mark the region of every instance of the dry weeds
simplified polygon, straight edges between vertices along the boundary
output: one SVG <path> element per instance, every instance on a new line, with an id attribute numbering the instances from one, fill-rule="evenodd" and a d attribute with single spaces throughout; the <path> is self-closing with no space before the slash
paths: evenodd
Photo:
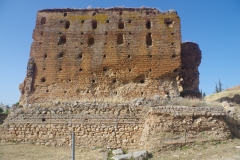
<path id="1" fill-rule="evenodd" d="M 231 139 L 223 142 L 211 142 L 204 144 L 200 144 L 192 146 L 185 146 L 181 148 L 175 149 L 177 150 L 163 151 L 158 152 L 156 151 L 150 151 L 153 157 L 149 160 L 192 160 L 213 160 L 211 159 L 218 160 L 240 160 L 240 139 Z M 10 143 L 6 144 L 0 144 L 0 160 L 31 160 L 35 159 L 40 160 L 71 160 L 71 151 L 70 147 L 62 147 L 40 146 L 36 145 L 27 143 L 27 144 Z M 76 147 L 76 155 L 75 160 L 104 160 L 107 154 L 107 150 L 100 147 L 101 146 L 97 146 L 91 149 L 80 147 Z"/>

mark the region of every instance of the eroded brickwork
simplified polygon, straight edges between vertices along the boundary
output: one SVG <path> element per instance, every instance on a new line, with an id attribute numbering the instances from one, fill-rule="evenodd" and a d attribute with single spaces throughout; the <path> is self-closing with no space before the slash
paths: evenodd
<path id="1" fill-rule="evenodd" d="M 179 82 L 179 71 L 181 64 L 181 43 L 180 20 L 175 11 L 171 11 L 162 13 L 155 9 L 144 8 L 142 9 L 113 8 L 111 9 L 82 9 L 78 10 L 70 9 L 64 9 L 42 10 L 38 12 L 36 24 L 33 35 L 34 40 L 31 47 L 31 53 L 30 57 L 34 60 L 36 66 L 34 70 L 34 80 L 28 86 L 28 76 L 20 87 L 22 94 L 20 104 L 49 102 L 56 101 L 72 101 L 85 98 L 86 99 L 116 98 L 130 99 L 138 97 L 149 97 L 155 95 L 163 95 L 168 94 L 176 96 L 181 90 L 181 86 Z M 25 90 L 31 86 L 31 93 Z"/>
<path id="2" fill-rule="evenodd" d="M 190 42 L 186 42 L 181 44 L 181 61 L 182 63 L 180 77 L 184 78 L 183 79 L 181 82 L 183 89 L 182 93 L 181 91 L 181 96 L 200 97 L 201 97 L 199 90 L 199 75 L 198 66 L 200 65 L 202 56 L 201 55 L 201 51 L 199 48 L 198 44 Z"/>

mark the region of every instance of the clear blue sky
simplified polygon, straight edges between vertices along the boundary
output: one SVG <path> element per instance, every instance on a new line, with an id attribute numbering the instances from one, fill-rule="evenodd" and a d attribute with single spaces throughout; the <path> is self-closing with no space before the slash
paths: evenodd
<path id="1" fill-rule="evenodd" d="M 118 6 L 131 7 L 153 7 L 157 8 L 161 11 L 172 9 L 176 10 L 181 19 L 182 41 L 190 41 L 198 43 L 202 52 L 202 62 L 199 68 L 200 72 L 200 89 L 208 95 L 214 92 L 215 83 L 220 79 L 223 84 L 223 88 L 235 86 L 240 84 L 240 0 L 154 0 L 100 0 L 25 0 L 0 0 L 0 86 L 0 102 L 10 105 L 19 101 L 20 96 L 19 85 L 25 79 L 27 62 L 29 57 L 30 50 L 30 46 L 33 40 L 32 37 L 33 29 L 35 28 L 36 16 L 38 10 L 49 8 L 86 8 L 90 6 L 93 8 L 98 7 L 114 7 Z"/>

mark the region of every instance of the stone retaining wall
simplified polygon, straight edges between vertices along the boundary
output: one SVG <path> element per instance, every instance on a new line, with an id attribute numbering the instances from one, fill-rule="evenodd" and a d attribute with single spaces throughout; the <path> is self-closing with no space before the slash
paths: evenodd
<path id="1" fill-rule="evenodd" d="M 92 103 L 85 103 L 71 104 L 66 103 L 65 105 L 60 104 L 53 106 L 40 106 L 34 105 L 23 108 L 16 108 L 9 116 L 2 127 L 0 128 L 1 138 L 3 142 L 14 140 L 25 142 L 34 142 L 37 144 L 58 146 L 69 145 L 71 140 L 70 132 L 75 132 L 76 140 L 76 145 L 87 146 L 102 146 L 115 148 L 118 147 L 132 148 L 142 146 L 149 148 L 156 146 L 162 147 L 175 144 L 185 144 L 200 141 L 207 141 L 212 139 L 219 140 L 225 139 L 231 136 L 231 131 L 228 125 L 225 121 L 226 113 L 223 107 L 197 107 L 175 106 L 157 106 L 151 107 L 151 105 L 146 103 L 138 104 L 134 104 L 128 103 L 124 104 Z"/>

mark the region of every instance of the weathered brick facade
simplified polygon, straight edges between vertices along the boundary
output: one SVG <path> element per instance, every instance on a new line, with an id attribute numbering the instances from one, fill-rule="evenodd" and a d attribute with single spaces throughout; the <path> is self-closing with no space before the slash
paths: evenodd
<path id="1" fill-rule="evenodd" d="M 36 25 L 33 35 L 34 40 L 31 47 L 30 64 L 34 63 L 36 65 L 28 67 L 28 74 L 23 84 L 19 85 L 22 93 L 20 104 L 50 102 L 55 101 L 77 101 L 81 99 L 96 99 L 113 98 L 132 99 L 138 97 L 149 97 L 155 95 L 163 95 L 167 94 L 177 96 L 183 89 L 180 83 L 181 53 L 181 43 L 180 20 L 176 12 L 172 11 L 160 13 L 157 9 L 144 8 L 140 9 L 130 8 L 113 8 L 109 9 L 48 9 L 39 11 L 37 15 Z"/>

